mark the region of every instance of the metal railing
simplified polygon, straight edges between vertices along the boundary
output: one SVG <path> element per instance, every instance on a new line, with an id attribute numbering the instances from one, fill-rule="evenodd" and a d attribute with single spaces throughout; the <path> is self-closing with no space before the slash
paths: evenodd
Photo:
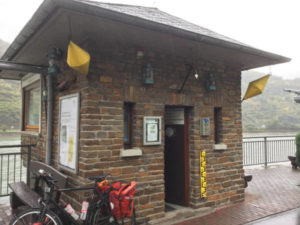
<path id="1" fill-rule="evenodd" d="M 9 195 L 9 189 L 8 184 L 20 181 L 25 181 L 28 185 L 30 177 L 29 173 L 30 173 L 31 152 L 31 147 L 36 145 L 2 145 L 0 148 L 1 152 L 6 151 L 6 152 L 0 154 L 0 197 Z M 14 150 L 14 152 L 10 152 L 11 148 L 19 148 L 19 150 Z M 27 148 L 27 151 L 23 149 L 21 152 L 21 148 Z"/>
<path id="2" fill-rule="evenodd" d="M 274 163 L 288 161 L 288 155 L 295 156 L 296 149 L 295 142 L 295 136 L 265 136 L 263 137 L 247 137 L 243 138 L 243 165 L 246 166 L 263 164 L 266 166 L 270 163 Z"/>

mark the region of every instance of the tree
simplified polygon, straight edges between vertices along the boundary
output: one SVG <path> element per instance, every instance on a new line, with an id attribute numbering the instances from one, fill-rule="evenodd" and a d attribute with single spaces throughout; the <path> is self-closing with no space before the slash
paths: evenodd
<path id="1" fill-rule="evenodd" d="M 6 133 L 7 127 L 4 123 L 1 128 L 1 129 L 4 133 L 5 131 Z"/>

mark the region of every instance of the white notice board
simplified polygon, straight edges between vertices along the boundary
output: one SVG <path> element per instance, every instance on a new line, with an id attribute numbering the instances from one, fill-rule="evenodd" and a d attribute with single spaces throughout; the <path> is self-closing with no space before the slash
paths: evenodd
<path id="1" fill-rule="evenodd" d="M 144 117 L 143 138 L 143 144 L 146 145 L 161 145 L 161 117 L 147 116 Z"/>
<path id="2" fill-rule="evenodd" d="M 59 167 L 60 167 L 74 173 L 77 173 L 78 165 L 78 155 L 79 121 L 79 104 L 80 102 L 79 97 L 79 93 L 60 97 L 59 102 L 59 140 L 58 144 L 59 154 Z"/>

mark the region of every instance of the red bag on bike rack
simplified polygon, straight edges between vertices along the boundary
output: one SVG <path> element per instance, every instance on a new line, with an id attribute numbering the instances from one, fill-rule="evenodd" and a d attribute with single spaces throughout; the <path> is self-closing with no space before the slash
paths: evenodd
<path id="1" fill-rule="evenodd" d="M 120 189 L 121 185 L 121 184 L 120 182 L 116 182 L 110 185 L 104 185 L 99 187 L 98 185 L 97 187 L 97 189 L 100 193 L 105 194 L 103 193 L 107 192 L 112 189 Z"/>
<path id="2" fill-rule="evenodd" d="M 110 193 L 109 198 L 111 211 L 112 215 L 118 219 L 129 217 L 131 217 L 133 212 L 134 204 L 133 198 L 135 191 L 136 182 L 134 181 L 133 181 L 129 184 L 124 185 L 118 190 L 112 190 Z"/>

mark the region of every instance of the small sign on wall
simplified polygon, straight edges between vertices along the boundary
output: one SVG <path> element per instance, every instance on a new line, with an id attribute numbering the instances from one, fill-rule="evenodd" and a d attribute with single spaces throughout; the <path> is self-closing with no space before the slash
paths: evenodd
<path id="1" fill-rule="evenodd" d="M 144 117 L 143 136 L 143 144 L 146 145 L 160 145 L 161 143 L 161 117 L 146 116 Z"/>
<path id="2" fill-rule="evenodd" d="M 210 119 L 207 117 L 201 117 L 200 120 L 200 135 L 203 136 L 209 136 L 210 134 Z"/>

